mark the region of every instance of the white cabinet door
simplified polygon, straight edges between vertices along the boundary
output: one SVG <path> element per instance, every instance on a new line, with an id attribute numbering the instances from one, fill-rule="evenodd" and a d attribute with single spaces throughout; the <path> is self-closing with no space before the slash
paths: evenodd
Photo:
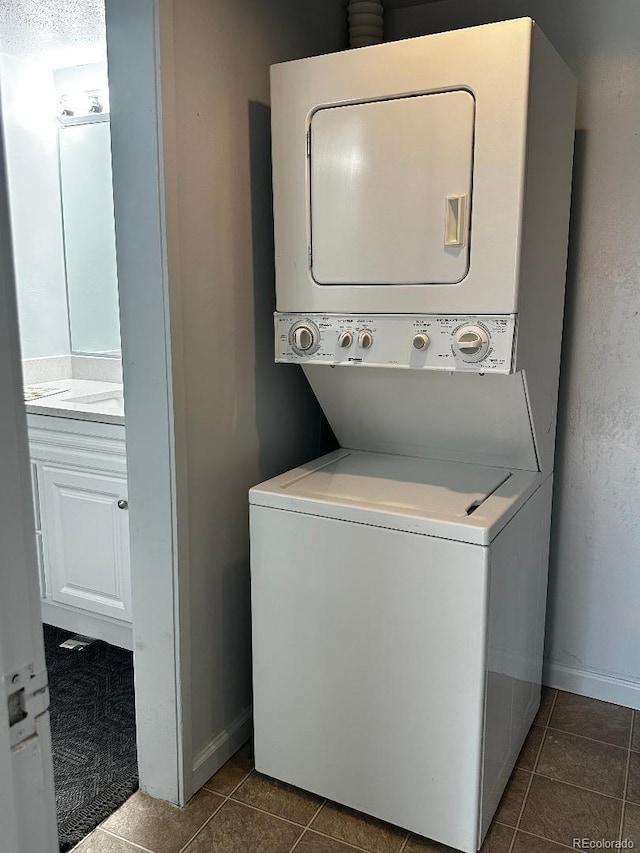
<path id="1" fill-rule="evenodd" d="M 43 464 L 40 468 L 40 487 L 43 537 L 50 595 L 54 601 L 127 621 L 131 620 L 130 574 L 126 480 L 120 477 L 81 471 L 73 471 Z"/>

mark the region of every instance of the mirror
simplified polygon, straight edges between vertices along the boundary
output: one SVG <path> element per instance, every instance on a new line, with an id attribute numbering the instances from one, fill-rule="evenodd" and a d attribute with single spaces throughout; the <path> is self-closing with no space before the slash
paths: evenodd
<path id="1" fill-rule="evenodd" d="M 92 120 L 64 125 L 59 128 L 60 177 L 71 350 L 75 353 L 110 355 L 120 355 L 120 335 L 110 142 L 110 126 L 107 115 Z"/>

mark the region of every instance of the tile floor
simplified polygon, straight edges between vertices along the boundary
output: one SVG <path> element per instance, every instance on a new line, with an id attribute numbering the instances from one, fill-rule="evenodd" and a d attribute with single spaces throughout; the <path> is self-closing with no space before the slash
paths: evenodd
<path id="1" fill-rule="evenodd" d="M 640 846 L 640 713 L 626 708 L 554 690 L 545 690 L 542 704 L 484 844 L 482 853 L 558 853 L 573 846 L 573 838 L 615 841 L 626 838 Z M 271 779 L 255 772 L 250 745 L 244 747 L 181 809 L 137 793 L 73 850 L 77 853 L 181 853 L 351 853 L 356 850 L 372 853 L 423 853 L 449 850 L 432 842 Z"/>

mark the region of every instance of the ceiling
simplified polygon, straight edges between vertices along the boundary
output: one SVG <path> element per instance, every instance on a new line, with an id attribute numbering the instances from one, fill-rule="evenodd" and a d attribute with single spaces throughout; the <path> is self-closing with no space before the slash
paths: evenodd
<path id="1" fill-rule="evenodd" d="M 47 61 L 54 67 L 101 61 L 106 58 L 104 11 L 104 0 L 0 0 L 0 52 L 23 57 L 38 57 Z M 386 9 L 393 9 L 416 5 L 437 0 L 382 0 Z"/>
<path id="2" fill-rule="evenodd" d="M 104 0 L 0 0 L 0 52 L 21 57 L 37 57 L 49 62 L 54 67 L 100 61 L 106 59 L 106 43 L 104 13 Z"/>
<path id="3" fill-rule="evenodd" d="M 381 0 L 385 9 L 393 9 L 404 8 L 409 6 L 422 5 L 431 2 L 438 2 L 438 0 Z"/>

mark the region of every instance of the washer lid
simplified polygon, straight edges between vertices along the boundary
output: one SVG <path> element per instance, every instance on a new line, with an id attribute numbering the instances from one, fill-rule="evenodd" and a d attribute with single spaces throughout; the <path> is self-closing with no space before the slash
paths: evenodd
<path id="1" fill-rule="evenodd" d="M 360 452 L 351 452 L 282 487 L 288 494 L 382 510 L 463 518 L 470 514 L 512 474 L 508 470 L 401 456 Z"/>
<path id="2" fill-rule="evenodd" d="M 477 465 L 367 452 L 341 450 L 287 473 L 250 490 L 250 503 L 267 506 L 482 544 L 487 544 L 542 480 L 538 474 Z"/>

